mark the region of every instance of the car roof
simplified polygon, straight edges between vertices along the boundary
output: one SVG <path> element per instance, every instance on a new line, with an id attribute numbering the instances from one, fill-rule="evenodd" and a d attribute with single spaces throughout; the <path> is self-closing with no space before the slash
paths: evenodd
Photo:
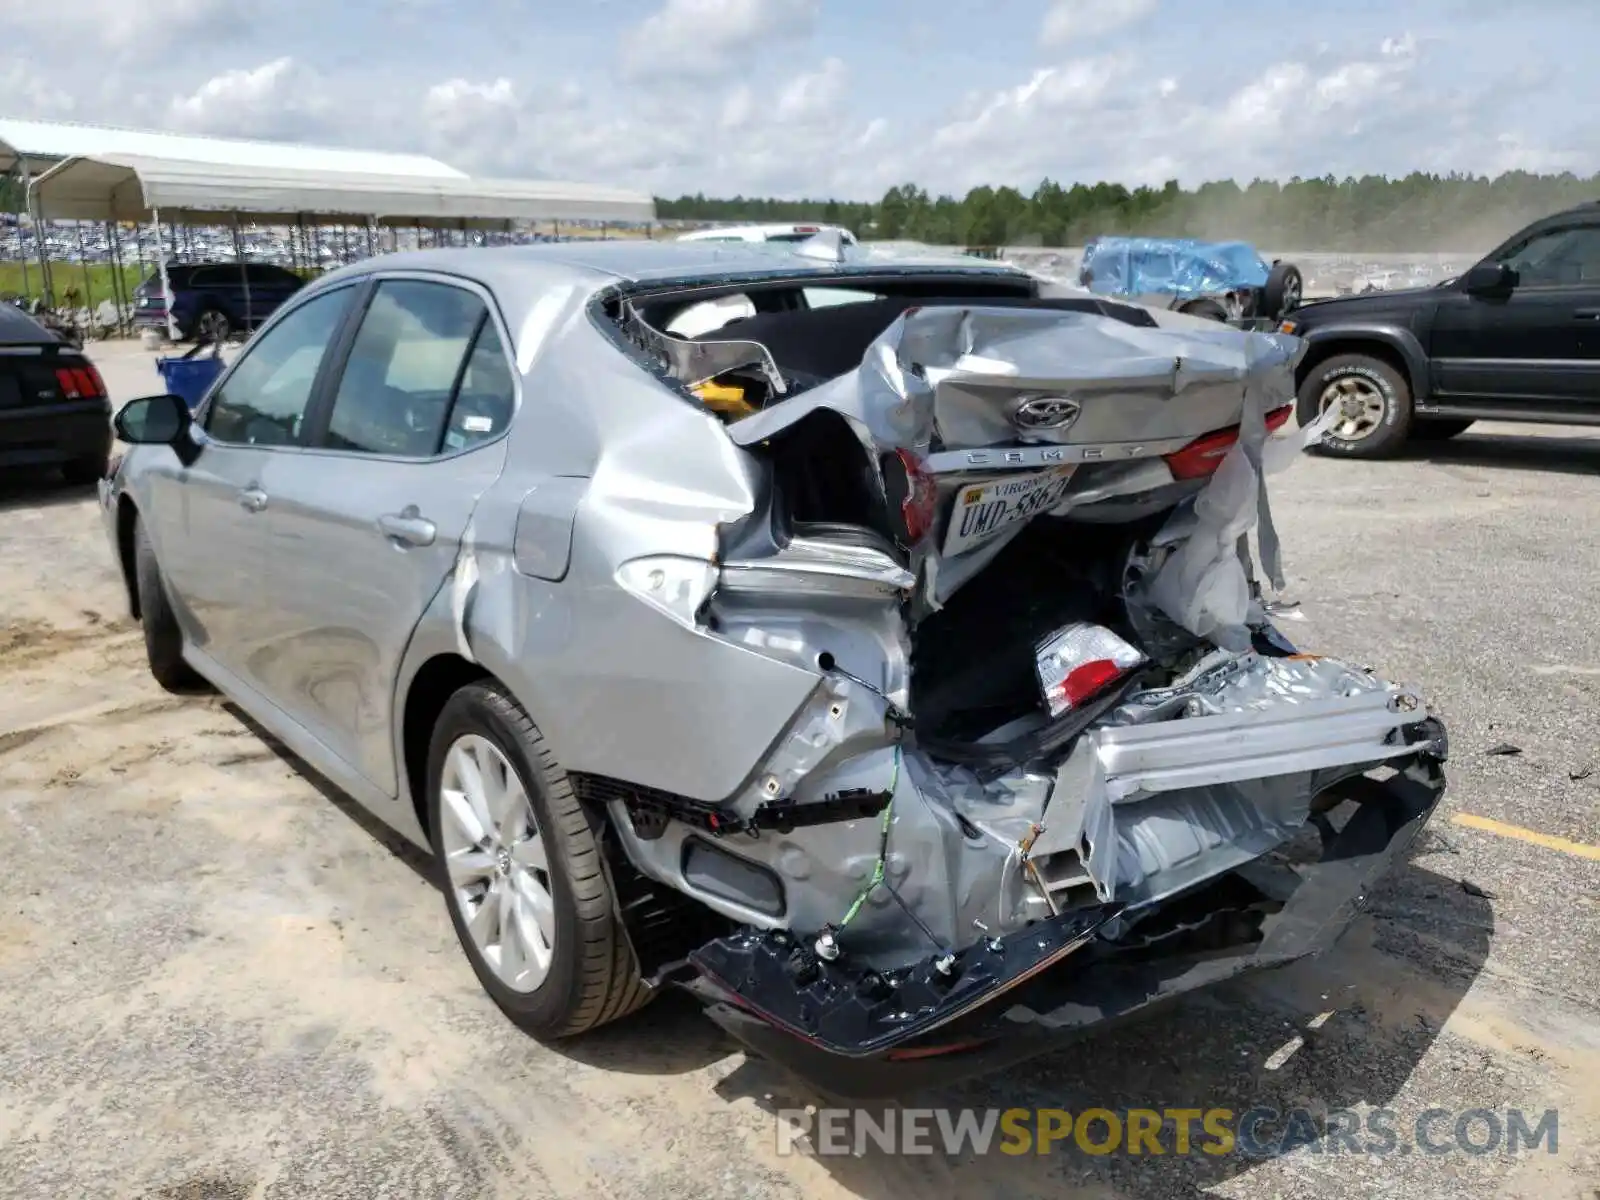
<path id="1" fill-rule="evenodd" d="M 749 237 L 764 238 L 769 236 L 811 231 L 832 231 L 849 232 L 845 227 L 837 224 L 810 222 L 794 222 L 790 223 L 770 223 L 712 227 L 697 230 L 681 235 L 678 240 L 688 241 L 721 238 Z"/>
<path id="2" fill-rule="evenodd" d="M 56 345 L 61 341 L 58 337 L 12 303 L 0 303 L 0 345 Z"/>
<path id="3" fill-rule="evenodd" d="M 454 274 L 491 284 L 529 271 L 553 283 L 582 284 L 597 288 L 620 282 L 703 282 L 763 275 L 783 276 L 873 274 L 934 270 L 990 276 L 1026 276 L 1026 272 L 1006 264 L 921 247 L 903 248 L 847 247 L 839 262 L 797 254 L 798 244 L 628 239 L 615 239 L 498 247 L 459 248 L 404 252 L 366 259 L 323 276 L 323 282 L 384 271 L 427 270 Z"/>

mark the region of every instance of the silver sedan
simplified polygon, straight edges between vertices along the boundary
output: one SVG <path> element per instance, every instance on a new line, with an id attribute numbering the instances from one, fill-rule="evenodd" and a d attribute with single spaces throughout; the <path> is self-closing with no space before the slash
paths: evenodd
<path id="1" fill-rule="evenodd" d="M 1445 734 L 1417 691 L 1291 646 L 1270 622 L 1257 569 L 1282 584 L 1266 479 L 1320 430 L 1277 436 L 1293 394 L 1298 341 L 1147 310 L 1047 284 L 1003 263 L 872 250 L 824 233 L 800 245 L 585 244 L 395 255 L 333 272 L 294 297 L 250 340 L 193 413 L 172 395 L 133 401 L 115 419 L 128 452 L 100 489 L 106 525 L 158 682 L 173 690 L 215 686 L 372 813 L 435 856 L 451 919 L 482 987 L 509 1016 L 538 1037 L 571 1036 L 630 1012 L 667 984 L 687 985 L 745 1042 L 840 1091 L 870 1094 L 1003 1066 L 1096 1023 L 1242 970 L 1285 962 L 1328 944 L 1437 805 Z"/>

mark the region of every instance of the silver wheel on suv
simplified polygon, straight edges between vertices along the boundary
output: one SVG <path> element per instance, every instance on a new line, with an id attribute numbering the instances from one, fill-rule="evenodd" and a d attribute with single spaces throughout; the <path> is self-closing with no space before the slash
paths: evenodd
<path id="1" fill-rule="evenodd" d="M 1396 453 L 1405 443 L 1413 424 L 1412 398 L 1408 378 L 1388 360 L 1367 353 L 1346 353 L 1331 356 L 1307 370 L 1298 391 L 1297 414 L 1301 426 L 1307 426 L 1332 409 L 1339 413 L 1336 422 L 1314 449 L 1319 453 L 1352 458 L 1382 458 Z"/>
<path id="2" fill-rule="evenodd" d="M 1341 414 L 1331 432 L 1345 442 L 1359 442 L 1377 432 L 1382 426 L 1386 409 L 1385 398 L 1372 381 L 1357 375 L 1346 375 L 1329 382 L 1321 393 L 1318 408 L 1319 415 L 1336 406 Z"/>

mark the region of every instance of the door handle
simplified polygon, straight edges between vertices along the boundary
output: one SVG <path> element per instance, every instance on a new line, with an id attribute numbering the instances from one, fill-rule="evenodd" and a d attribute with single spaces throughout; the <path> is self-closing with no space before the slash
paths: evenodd
<path id="1" fill-rule="evenodd" d="M 252 487 L 243 489 L 239 492 L 237 498 L 240 505 L 248 511 L 254 513 L 259 512 L 266 508 L 268 501 L 267 493 L 258 488 Z"/>
<path id="2" fill-rule="evenodd" d="M 1600 308 L 1582 308 L 1574 311 L 1573 314 L 1574 319 L 1581 320 L 1600 321 Z"/>
<path id="3" fill-rule="evenodd" d="M 436 537 L 436 527 L 433 522 L 421 516 L 413 506 L 400 513 L 380 516 L 377 523 L 380 531 L 391 540 L 411 546 L 427 546 L 432 544 Z"/>

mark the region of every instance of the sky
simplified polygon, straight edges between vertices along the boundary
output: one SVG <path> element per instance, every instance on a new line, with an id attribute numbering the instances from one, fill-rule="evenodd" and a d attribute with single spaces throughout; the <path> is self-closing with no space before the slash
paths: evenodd
<path id="1" fill-rule="evenodd" d="M 148 6 L 118 0 L 0 0 L 0 114 L 430 154 L 476 176 L 579 180 L 678 193 L 876 199 L 891 185 L 911 181 L 937 194 L 1005 183 L 1030 192 L 1040 180 L 1139 183 L 1407 172 L 1600 171 L 1600 76 L 1590 61 L 1600 42 L 1600 5 L 1591 0 L 1325 0 L 1301 5 L 1204 0 L 462 0 L 171 0 Z"/>

